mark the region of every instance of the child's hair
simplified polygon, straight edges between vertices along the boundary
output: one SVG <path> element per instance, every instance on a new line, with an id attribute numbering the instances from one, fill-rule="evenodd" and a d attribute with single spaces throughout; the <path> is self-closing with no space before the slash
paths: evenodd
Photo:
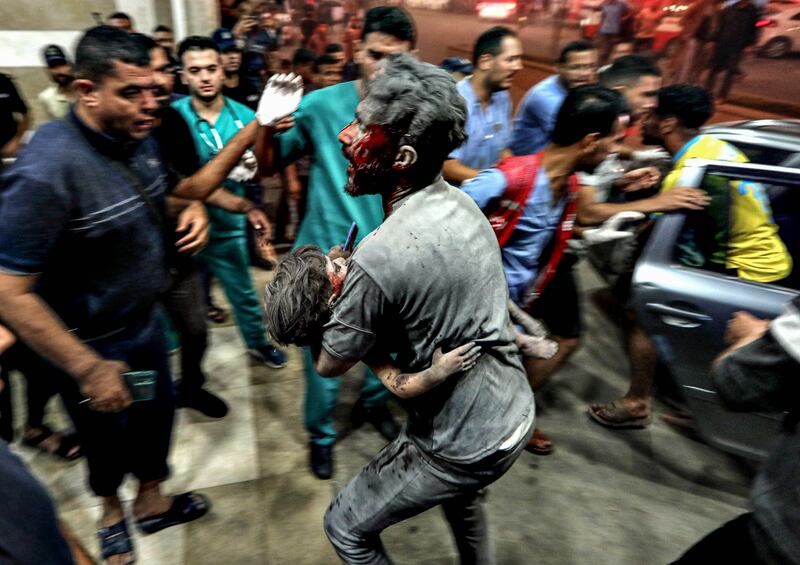
<path id="1" fill-rule="evenodd" d="M 330 317 L 329 299 L 333 291 L 327 272 L 326 257 L 318 246 L 302 246 L 286 256 L 279 264 L 273 280 L 266 286 L 264 300 L 266 316 L 266 325 L 273 340 L 281 344 L 308 345 L 317 340 Z"/>

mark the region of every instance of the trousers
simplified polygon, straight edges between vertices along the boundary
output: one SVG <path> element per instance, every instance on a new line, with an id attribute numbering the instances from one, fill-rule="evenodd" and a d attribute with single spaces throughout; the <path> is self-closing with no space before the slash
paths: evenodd
<path id="1" fill-rule="evenodd" d="M 244 234 L 235 237 L 211 239 L 199 256 L 212 275 L 219 281 L 232 308 L 235 320 L 247 347 L 251 349 L 260 347 L 267 344 L 266 333 L 262 313 L 262 304 L 256 293 L 249 269 L 249 259 L 246 236 Z"/>
<path id="2" fill-rule="evenodd" d="M 200 389 L 206 380 L 201 367 L 202 360 L 207 348 L 207 339 L 206 310 L 202 286 L 198 270 L 193 260 L 183 260 L 169 270 L 169 282 L 168 289 L 162 298 L 162 302 L 174 328 L 178 333 L 181 349 L 181 379 L 179 385 L 180 389 L 190 392 Z"/>
<path id="3" fill-rule="evenodd" d="M 130 407 L 118 413 L 104 413 L 91 410 L 89 403 L 80 403 L 84 400 L 75 379 L 51 366 L 50 375 L 57 387 L 80 436 L 89 471 L 89 486 L 96 495 L 104 497 L 115 495 L 125 476 L 131 473 L 141 482 L 165 479 L 169 473 L 168 459 L 174 415 L 174 393 L 162 329 L 153 312 L 144 319 L 129 325 L 123 330 L 113 335 L 88 342 L 103 358 L 126 362 L 133 371 L 155 370 L 157 374 L 156 394 L 153 400 L 133 403 Z"/>
<path id="4" fill-rule="evenodd" d="M 313 359 L 309 348 L 304 348 L 303 357 L 306 379 L 306 389 L 304 411 L 304 421 L 312 443 L 320 445 L 331 445 L 335 442 L 336 434 L 332 415 L 338 400 L 340 383 L 339 378 L 328 378 L 320 376 L 314 369 Z M 371 370 L 366 369 L 361 392 L 361 400 L 366 411 L 386 403 L 391 394 Z"/>
<path id="5" fill-rule="evenodd" d="M 347 564 L 367 564 L 374 565 L 391 563 L 380 540 L 380 533 L 389 526 L 419 514 L 440 504 L 454 535 L 462 564 L 492 564 L 493 560 L 489 546 L 487 525 L 480 498 L 480 491 L 501 477 L 520 455 L 533 431 L 532 426 L 521 442 L 507 451 L 499 451 L 483 461 L 465 466 L 457 466 L 436 460 L 435 456 L 422 452 L 404 431 L 373 458 L 335 497 L 324 517 L 324 530 L 340 558 Z"/>

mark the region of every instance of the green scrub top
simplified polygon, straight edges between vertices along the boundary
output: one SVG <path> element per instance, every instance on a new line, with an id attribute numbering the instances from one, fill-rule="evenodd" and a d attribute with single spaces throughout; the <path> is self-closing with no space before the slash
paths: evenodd
<path id="1" fill-rule="evenodd" d="M 348 162 L 342 153 L 342 146 L 338 139 L 339 132 L 355 118 L 355 113 L 360 100 L 355 82 L 347 82 L 311 92 L 304 97 L 294 115 L 295 127 L 276 136 L 279 148 L 279 162 L 284 165 L 292 163 L 304 155 L 310 155 L 312 159 L 305 215 L 298 231 L 295 248 L 304 245 L 318 245 L 325 251 L 335 245 L 342 245 L 352 222 L 357 222 L 359 229 L 359 240 L 377 228 L 384 219 L 382 201 L 380 195 L 351 196 L 345 192 Z"/>
<path id="2" fill-rule="evenodd" d="M 191 97 L 184 97 L 171 104 L 187 122 L 193 138 L 201 166 L 210 161 L 233 136 L 256 116 L 252 109 L 226 97 L 222 111 L 213 126 L 199 116 L 191 104 Z M 215 239 L 244 236 L 246 232 L 246 218 L 244 214 L 231 212 L 215 206 L 207 206 L 210 224 L 210 238 Z M 226 180 L 223 184 L 224 188 L 239 196 L 245 196 L 245 183 Z"/>

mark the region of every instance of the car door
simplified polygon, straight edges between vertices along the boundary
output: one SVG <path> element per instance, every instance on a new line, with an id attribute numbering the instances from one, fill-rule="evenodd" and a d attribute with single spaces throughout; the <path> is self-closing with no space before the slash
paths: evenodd
<path id="1" fill-rule="evenodd" d="M 735 311 L 743 310 L 765 319 L 775 318 L 796 294 L 797 290 L 778 285 L 757 283 L 719 272 L 680 264 L 676 258 L 676 246 L 686 223 L 686 213 L 673 213 L 659 218 L 636 266 L 633 281 L 633 302 L 639 320 L 652 338 L 666 365 L 681 389 L 702 435 L 711 443 L 728 451 L 753 458 L 761 458 L 767 453 L 780 425 L 782 414 L 733 413 L 723 407 L 709 376 L 709 369 L 713 360 L 725 347 L 723 338 L 727 323 Z M 691 160 L 687 164 L 692 173 L 681 177 L 688 180 L 688 186 L 702 187 L 711 175 L 736 180 L 744 179 L 794 191 L 800 190 L 800 170 L 774 166 Z M 793 210 L 795 220 L 800 210 Z"/>

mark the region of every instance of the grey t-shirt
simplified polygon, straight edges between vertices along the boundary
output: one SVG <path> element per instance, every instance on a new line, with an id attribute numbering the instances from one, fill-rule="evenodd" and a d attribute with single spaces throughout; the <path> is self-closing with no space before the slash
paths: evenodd
<path id="1" fill-rule="evenodd" d="M 407 432 L 420 448 L 432 455 L 453 463 L 474 463 L 491 454 L 525 422 L 533 420 L 533 397 L 520 362 L 507 311 L 508 291 L 496 237 L 481 210 L 467 195 L 440 180 L 400 201 L 382 225 L 366 237 L 353 254 L 342 294 L 324 333 L 323 345 L 330 354 L 348 360 L 360 360 L 374 347 L 396 354 L 397 366 L 410 373 L 427 368 L 437 347 L 447 351 L 474 340 L 484 345 L 483 353 L 474 369 L 452 377 L 434 389 L 405 403 L 409 416 Z"/>

